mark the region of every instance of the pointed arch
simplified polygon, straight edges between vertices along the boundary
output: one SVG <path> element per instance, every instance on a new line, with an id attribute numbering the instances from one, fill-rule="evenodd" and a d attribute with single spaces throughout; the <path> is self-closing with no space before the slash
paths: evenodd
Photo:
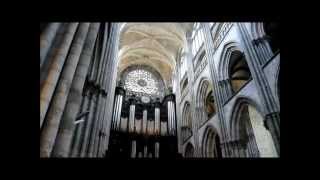
<path id="1" fill-rule="evenodd" d="M 193 145 L 189 142 L 186 146 L 185 150 L 185 154 L 183 155 L 187 158 L 191 158 L 194 157 L 194 149 Z"/>
<path id="2" fill-rule="evenodd" d="M 207 77 L 202 77 L 202 78 L 199 82 L 197 90 L 196 99 L 196 106 L 198 115 L 198 119 L 199 119 L 201 124 L 212 117 L 216 112 L 216 108 L 215 101 L 213 97 L 213 89 L 212 85 Z"/>
<path id="3" fill-rule="evenodd" d="M 221 158 L 222 156 L 222 154 L 220 146 L 220 137 L 217 130 L 212 126 L 210 125 L 208 125 L 205 130 L 203 134 L 202 142 L 201 143 L 202 153 L 202 157 L 209 158 Z"/>
<path id="4" fill-rule="evenodd" d="M 220 58 L 218 65 L 218 76 L 219 80 L 224 80 L 229 79 L 229 66 L 232 53 L 233 52 L 237 51 L 243 53 L 243 52 L 240 48 L 240 44 L 234 41 L 229 41 L 231 42 L 226 43 L 223 48 L 221 53 Z"/>
<path id="5" fill-rule="evenodd" d="M 276 151 L 272 137 L 269 131 L 265 128 L 264 123 L 264 113 L 261 111 L 262 109 L 256 102 L 249 98 L 245 97 L 239 97 L 234 105 L 230 121 L 230 133 L 231 141 L 236 142 L 240 145 L 242 150 L 245 157 L 276 157 L 278 156 Z M 239 150 L 240 146 L 237 146 L 235 151 Z"/>
<path id="6" fill-rule="evenodd" d="M 192 136 L 192 118 L 191 113 L 190 104 L 187 100 L 184 104 L 182 114 L 182 122 L 181 131 L 182 141 L 185 142 L 188 138 Z"/>
<path id="7" fill-rule="evenodd" d="M 240 89 L 251 77 L 251 73 L 244 53 L 237 42 L 231 41 L 227 43 L 226 43 L 223 48 L 220 56 L 220 60 L 218 64 L 218 80 L 221 84 L 224 95 L 224 101 L 225 101 L 233 94 L 240 90 Z"/>

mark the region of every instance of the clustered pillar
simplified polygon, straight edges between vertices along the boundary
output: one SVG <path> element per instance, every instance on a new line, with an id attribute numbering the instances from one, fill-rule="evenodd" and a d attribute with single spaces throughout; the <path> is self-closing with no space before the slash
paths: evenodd
<path id="1" fill-rule="evenodd" d="M 40 70 L 41 74 L 40 91 L 40 157 L 66 157 L 70 156 L 75 157 L 93 157 L 102 156 L 102 152 L 106 151 L 103 137 L 109 132 L 103 125 L 107 121 L 104 116 L 105 112 L 106 96 L 108 95 L 106 82 L 108 73 L 115 69 L 117 59 L 114 46 L 118 40 L 118 25 L 113 23 L 49 23 L 43 32 L 40 37 Z M 74 123 L 79 118 L 83 120 L 78 123 Z"/>
<path id="2" fill-rule="evenodd" d="M 205 40 L 204 43 L 210 71 L 211 81 L 212 79 L 213 91 L 214 98 L 216 101 L 218 118 L 220 122 L 221 128 L 221 132 L 222 136 L 221 141 L 223 157 L 227 157 L 231 156 L 231 154 L 228 142 L 229 141 L 229 137 L 226 129 L 224 113 L 223 104 L 223 98 L 221 90 L 218 85 L 218 76 L 214 63 L 214 56 L 213 37 L 208 23 L 201 23 L 202 28 L 204 33 Z"/>

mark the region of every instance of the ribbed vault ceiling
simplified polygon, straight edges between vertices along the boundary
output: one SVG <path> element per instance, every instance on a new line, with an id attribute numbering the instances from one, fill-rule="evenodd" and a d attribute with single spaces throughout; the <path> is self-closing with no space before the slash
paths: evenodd
<path id="1" fill-rule="evenodd" d="M 126 23 L 123 27 L 120 34 L 120 42 L 119 53 L 120 63 L 118 67 L 118 71 L 121 75 L 121 72 L 130 66 L 135 65 L 145 65 L 150 66 L 160 73 L 166 84 L 170 83 L 172 73 L 175 68 L 177 55 L 179 51 L 186 43 L 185 35 L 186 31 L 190 30 L 192 26 L 192 23 Z"/>

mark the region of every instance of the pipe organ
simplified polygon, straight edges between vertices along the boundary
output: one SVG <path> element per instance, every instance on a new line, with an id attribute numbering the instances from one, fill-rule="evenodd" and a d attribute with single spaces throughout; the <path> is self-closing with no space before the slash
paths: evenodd
<path id="1" fill-rule="evenodd" d="M 144 98 L 134 95 L 135 94 L 126 95 L 124 87 L 118 86 L 116 89 L 114 103 L 109 146 L 107 153 L 107 157 L 113 158 L 118 156 L 132 158 L 154 158 L 177 157 L 178 153 L 176 118 L 175 101 L 175 95 L 171 93 L 171 94 L 164 96 L 160 102 L 160 98 L 152 99 L 151 97 L 148 102 L 142 99 Z"/>

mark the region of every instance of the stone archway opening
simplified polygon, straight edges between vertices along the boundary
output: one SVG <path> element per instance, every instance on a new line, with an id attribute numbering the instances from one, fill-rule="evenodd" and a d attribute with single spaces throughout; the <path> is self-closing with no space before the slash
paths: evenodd
<path id="1" fill-rule="evenodd" d="M 244 54 L 239 51 L 233 51 L 230 57 L 229 70 L 229 77 L 231 81 L 231 86 L 233 93 L 235 93 L 240 90 L 243 85 L 251 78 L 251 74 L 247 63 Z"/>
<path id="2" fill-rule="evenodd" d="M 234 120 L 238 122 L 236 122 L 236 126 L 232 127 L 232 131 L 237 131 L 232 133 L 234 133 L 235 137 L 233 137 L 239 144 L 237 151 L 239 151 L 239 157 L 278 157 L 274 143 L 271 135 L 269 131 L 265 128 L 264 123 L 264 119 L 262 115 L 258 112 L 256 108 L 248 103 L 244 102 L 246 103 L 241 104 L 237 113 L 238 117 Z"/>
<path id="3" fill-rule="evenodd" d="M 194 148 L 191 143 L 189 143 L 186 145 L 185 156 L 186 158 L 190 158 L 194 157 Z"/>
<path id="4" fill-rule="evenodd" d="M 220 146 L 220 140 L 219 136 L 216 132 L 212 127 L 208 127 L 205 132 L 204 137 L 202 143 L 202 154 L 204 158 L 221 158 L 222 156 L 222 154 Z"/>

